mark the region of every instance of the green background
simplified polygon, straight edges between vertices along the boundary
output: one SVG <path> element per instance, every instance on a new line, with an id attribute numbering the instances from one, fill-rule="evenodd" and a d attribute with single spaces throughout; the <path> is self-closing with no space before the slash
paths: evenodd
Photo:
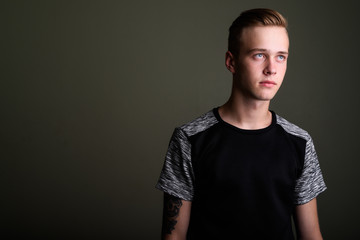
<path id="1" fill-rule="evenodd" d="M 1 191 L 1 236 L 44 237 L 51 239 L 85 238 L 112 239 L 159 239 L 161 223 L 162 193 L 154 188 L 160 173 L 169 139 L 174 128 L 225 102 L 229 96 L 231 85 L 231 75 L 224 66 L 228 27 L 241 11 L 257 7 L 268 7 L 280 11 L 289 20 L 290 54 L 287 74 L 282 88 L 272 103 L 271 109 L 310 132 L 314 140 L 328 190 L 318 197 L 321 228 L 325 239 L 354 239 L 358 234 L 360 196 L 358 183 L 360 119 L 359 17 L 357 1 L 196 1 L 2 1 L 0 9 L 1 39 L 0 121 Z"/>

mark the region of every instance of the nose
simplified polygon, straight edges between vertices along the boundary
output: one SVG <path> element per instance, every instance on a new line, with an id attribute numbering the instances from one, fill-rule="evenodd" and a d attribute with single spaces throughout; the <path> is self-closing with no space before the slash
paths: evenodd
<path id="1" fill-rule="evenodd" d="M 263 73 L 266 75 L 274 75 L 276 74 L 276 70 L 275 63 L 272 61 L 274 60 L 268 59 L 265 66 Z"/>

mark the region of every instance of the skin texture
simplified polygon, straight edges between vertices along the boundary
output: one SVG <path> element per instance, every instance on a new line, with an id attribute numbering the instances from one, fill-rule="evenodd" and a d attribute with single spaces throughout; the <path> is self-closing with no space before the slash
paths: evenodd
<path id="1" fill-rule="evenodd" d="M 287 32 L 285 28 L 276 26 L 254 26 L 243 29 L 239 44 L 240 48 L 239 53 L 235 54 L 228 51 L 225 56 L 225 64 L 228 70 L 232 73 L 233 79 L 233 83 L 231 95 L 229 99 L 224 105 L 219 108 L 219 114 L 224 121 L 236 127 L 244 129 L 259 129 L 267 127 L 271 124 L 271 114 L 269 110 L 270 101 L 275 95 L 279 89 L 283 81 L 286 72 L 289 44 L 289 40 Z M 164 195 L 164 210 L 163 239 L 186 239 L 187 228 L 189 224 L 191 208 L 191 202 Z M 303 205 L 295 206 L 294 218 L 297 228 L 297 234 L 300 240 L 318 240 L 322 239 L 319 226 L 317 212 L 316 199 L 313 200 Z"/>

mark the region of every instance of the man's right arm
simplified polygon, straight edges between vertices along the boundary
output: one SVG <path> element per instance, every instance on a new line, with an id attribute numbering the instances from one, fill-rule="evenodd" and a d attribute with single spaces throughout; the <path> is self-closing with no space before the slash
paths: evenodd
<path id="1" fill-rule="evenodd" d="M 187 201 L 168 194 L 164 192 L 163 220 L 162 227 L 162 239 L 167 240 L 185 240 L 189 223 L 190 217 L 191 205 L 191 201 Z"/>

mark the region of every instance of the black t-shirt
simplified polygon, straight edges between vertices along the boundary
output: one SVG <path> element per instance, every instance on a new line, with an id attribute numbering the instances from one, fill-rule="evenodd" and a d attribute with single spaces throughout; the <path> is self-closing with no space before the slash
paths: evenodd
<path id="1" fill-rule="evenodd" d="M 321 172 L 312 140 L 308 133 L 272 112 L 272 124 L 264 129 L 254 130 L 243 130 L 224 122 L 219 115 L 217 108 L 175 130 L 170 142 L 164 165 L 157 187 L 167 193 L 192 202 L 192 206 L 187 239 L 293 239 L 291 223 L 291 216 L 295 205 L 306 203 L 326 189 Z"/>

